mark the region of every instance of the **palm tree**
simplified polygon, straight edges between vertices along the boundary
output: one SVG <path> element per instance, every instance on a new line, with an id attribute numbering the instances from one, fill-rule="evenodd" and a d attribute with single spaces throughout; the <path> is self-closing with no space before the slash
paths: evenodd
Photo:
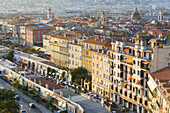
<path id="1" fill-rule="evenodd" d="M 0 112 L 5 113 L 19 113 L 18 110 L 19 112 L 19 107 L 20 107 L 18 103 L 15 102 L 15 94 L 12 90 L 6 89 L 0 89 Z"/>

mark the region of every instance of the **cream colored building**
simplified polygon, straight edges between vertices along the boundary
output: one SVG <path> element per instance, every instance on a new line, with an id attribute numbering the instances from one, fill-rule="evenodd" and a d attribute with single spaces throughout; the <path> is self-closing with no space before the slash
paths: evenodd
<path id="1" fill-rule="evenodd" d="M 106 50 L 102 49 L 104 50 L 92 51 L 92 91 L 102 97 L 108 97 L 109 99 L 110 93 L 109 88 L 109 84 L 110 68 L 109 57 L 107 53 L 107 50 Z"/>
<path id="2" fill-rule="evenodd" d="M 50 40 L 51 36 L 53 34 L 49 33 L 48 34 L 44 34 L 43 37 L 43 47 L 45 51 L 45 54 L 47 54 L 51 55 Z"/>
<path id="3" fill-rule="evenodd" d="M 169 52 L 170 47 L 165 45 L 166 40 L 158 41 L 161 39 L 156 39 L 157 41 L 156 42 L 151 40 L 151 39 L 147 33 L 139 33 L 134 39 L 133 37 L 131 42 L 130 42 L 125 38 L 124 37 L 122 41 L 116 41 L 112 42 L 112 48 L 113 49 L 109 50 L 110 62 L 111 67 L 110 68 L 110 93 L 111 91 L 110 99 L 126 107 L 130 110 L 135 111 L 139 113 L 144 113 L 151 112 L 148 105 L 148 84 L 147 86 L 148 78 L 149 74 L 162 68 L 168 66 L 168 59 L 170 59 Z M 157 65 L 156 66 L 156 62 L 161 63 Z"/>
<path id="4" fill-rule="evenodd" d="M 78 44 L 74 43 L 69 43 L 68 47 L 69 57 L 69 69 L 74 69 L 80 67 L 82 67 L 82 46 Z"/>
<path id="5" fill-rule="evenodd" d="M 153 73 L 149 74 L 149 79 L 147 83 L 148 85 L 148 104 L 150 112 L 155 113 L 170 113 L 170 83 L 169 85 L 170 79 L 170 67 L 166 67 Z"/>
<path id="6" fill-rule="evenodd" d="M 71 37 L 69 37 L 65 35 L 64 36 L 62 35 L 55 35 L 57 36 L 53 36 L 50 38 L 50 42 L 51 56 L 51 61 L 57 65 L 57 66 L 64 67 L 68 67 L 68 61 L 69 57 L 68 48 L 69 39 L 73 38 Z"/>

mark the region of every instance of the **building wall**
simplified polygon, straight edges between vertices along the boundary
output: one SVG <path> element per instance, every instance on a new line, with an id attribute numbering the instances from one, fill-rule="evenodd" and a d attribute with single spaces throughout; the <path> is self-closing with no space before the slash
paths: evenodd
<path id="1" fill-rule="evenodd" d="M 170 47 L 166 46 L 162 47 L 164 48 L 160 48 L 156 46 L 155 47 L 153 53 L 153 60 L 151 62 L 151 67 L 150 65 L 151 69 L 151 72 L 154 72 L 168 66 L 169 64 L 170 66 Z"/>
<path id="2" fill-rule="evenodd" d="M 51 37 L 50 43 L 51 53 L 51 61 L 57 65 L 58 66 L 64 67 L 68 67 L 68 60 L 69 56 L 68 49 L 68 40 L 58 38 L 54 37 Z"/>
<path id="3" fill-rule="evenodd" d="M 153 84 L 152 85 L 152 86 L 147 87 L 149 88 L 148 93 L 148 109 L 154 113 L 170 113 L 170 104 L 167 97 L 165 96 L 165 92 L 163 86 L 162 88 L 162 83 L 161 83 L 157 80 L 155 81 L 149 73 L 149 80 L 150 84 L 147 85 Z M 154 86 L 154 90 L 152 92 L 151 87 L 153 88 Z"/>
<path id="4" fill-rule="evenodd" d="M 26 39 L 27 43 L 27 45 L 32 46 L 37 43 L 43 43 L 43 34 L 45 34 L 51 31 L 49 30 L 51 29 L 42 29 L 38 28 L 40 29 L 37 28 L 33 29 L 35 28 L 31 29 L 27 29 Z"/>
<path id="5" fill-rule="evenodd" d="M 99 94 L 97 95 L 104 97 L 108 97 L 108 99 L 110 95 L 109 86 L 109 78 L 110 74 L 109 69 L 110 66 L 109 61 L 109 55 L 108 57 L 107 53 L 92 52 L 92 90 L 93 92 Z"/>
<path id="6" fill-rule="evenodd" d="M 47 54 L 51 54 L 50 47 L 50 42 L 49 44 L 50 38 L 52 36 L 48 35 L 43 35 L 43 47 L 45 50 L 46 55 Z"/>
<path id="7" fill-rule="evenodd" d="M 82 67 L 82 46 L 81 45 L 73 44 L 69 44 L 68 48 L 69 56 L 69 68 L 74 69 L 75 68 Z"/>

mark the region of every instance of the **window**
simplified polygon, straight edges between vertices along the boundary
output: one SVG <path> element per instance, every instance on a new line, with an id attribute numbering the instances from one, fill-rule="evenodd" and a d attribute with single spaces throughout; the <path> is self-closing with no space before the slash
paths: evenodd
<path id="1" fill-rule="evenodd" d="M 38 41 L 40 41 L 40 35 L 38 35 Z"/>
<path id="2" fill-rule="evenodd" d="M 34 42 L 36 42 L 36 36 L 34 34 Z"/>

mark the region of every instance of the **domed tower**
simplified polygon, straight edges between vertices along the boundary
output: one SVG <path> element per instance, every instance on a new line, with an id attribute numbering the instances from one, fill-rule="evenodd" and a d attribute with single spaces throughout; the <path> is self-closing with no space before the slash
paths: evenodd
<path id="1" fill-rule="evenodd" d="M 47 19 L 49 19 L 53 18 L 53 16 L 51 8 L 50 7 L 47 11 Z"/>
<path id="2" fill-rule="evenodd" d="M 141 18 L 137 8 L 134 9 L 136 10 L 132 13 L 131 18 L 132 22 L 134 20 L 140 20 Z"/>
<path id="3" fill-rule="evenodd" d="M 158 21 L 163 21 L 164 19 L 164 15 L 161 10 L 160 10 L 158 14 Z"/>

